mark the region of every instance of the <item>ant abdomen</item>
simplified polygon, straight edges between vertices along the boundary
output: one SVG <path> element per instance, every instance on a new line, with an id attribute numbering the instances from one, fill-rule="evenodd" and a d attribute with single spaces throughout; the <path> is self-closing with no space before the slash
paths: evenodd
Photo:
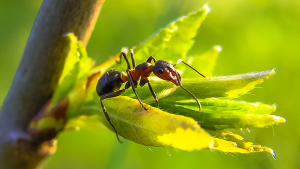
<path id="1" fill-rule="evenodd" d="M 101 77 L 98 81 L 96 88 L 96 93 L 97 91 L 98 96 L 100 96 L 113 92 L 117 91 L 121 88 L 123 81 L 121 77 L 121 73 L 117 70 L 109 70 L 102 76 Z"/>

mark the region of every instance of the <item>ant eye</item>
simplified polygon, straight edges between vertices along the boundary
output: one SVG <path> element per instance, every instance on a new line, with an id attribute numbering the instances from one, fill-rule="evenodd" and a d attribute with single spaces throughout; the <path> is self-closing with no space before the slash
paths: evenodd
<path id="1" fill-rule="evenodd" d="M 158 71 L 159 73 L 163 73 L 164 71 L 164 69 L 163 68 L 159 68 Z"/>

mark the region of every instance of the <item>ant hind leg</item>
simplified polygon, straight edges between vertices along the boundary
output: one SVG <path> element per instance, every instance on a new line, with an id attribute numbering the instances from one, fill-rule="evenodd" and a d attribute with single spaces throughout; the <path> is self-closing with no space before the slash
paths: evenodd
<path id="1" fill-rule="evenodd" d="M 123 143 L 120 139 L 118 135 L 118 133 L 113 124 L 111 123 L 110 118 L 108 114 L 104 105 L 103 104 L 102 100 L 104 100 L 104 99 L 118 96 L 122 94 L 127 90 L 125 89 L 121 90 L 118 90 L 120 91 L 110 93 L 103 95 L 100 97 L 100 101 L 102 108 L 104 114 L 107 120 L 110 124 L 114 130 L 116 134 L 117 138 L 120 143 Z"/>

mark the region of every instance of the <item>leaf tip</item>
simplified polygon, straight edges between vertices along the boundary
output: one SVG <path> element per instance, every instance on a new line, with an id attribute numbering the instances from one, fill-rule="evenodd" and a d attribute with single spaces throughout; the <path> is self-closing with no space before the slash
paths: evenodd
<path id="1" fill-rule="evenodd" d="M 205 11 L 205 15 L 207 15 L 210 11 L 211 10 L 208 5 L 207 2 L 203 7 L 203 8 Z"/>
<path id="2" fill-rule="evenodd" d="M 281 123 L 285 123 L 288 121 L 286 119 L 279 116 L 277 116 L 273 115 L 273 118 L 276 123 L 277 124 Z"/>
<path id="3" fill-rule="evenodd" d="M 277 68 L 275 68 L 271 70 L 273 71 L 271 72 L 274 72 L 275 75 L 277 72 Z"/>
<path id="4" fill-rule="evenodd" d="M 274 150 L 270 148 L 265 147 L 265 148 L 261 150 L 267 152 L 271 154 L 274 160 L 275 159 L 276 161 L 276 154 Z"/>
<path id="5" fill-rule="evenodd" d="M 222 47 L 219 45 L 217 45 L 213 47 L 214 50 L 218 52 L 221 52 L 222 51 Z"/>
<path id="6" fill-rule="evenodd" d="M 68 32 L 66 33 L 64 33 L 63 36 L 65 37 L 70 36 L 74 36 L 74 33 Z"/>
<path id="7" fill-rule="evenodd" d="M 75 33 L 70 32 L 66 32 L 68 33 L 63 34 L 63 37 L 65 37 L 69 39 L 71 41 L 77 42 L 77 37 L 73 34 Z"/>

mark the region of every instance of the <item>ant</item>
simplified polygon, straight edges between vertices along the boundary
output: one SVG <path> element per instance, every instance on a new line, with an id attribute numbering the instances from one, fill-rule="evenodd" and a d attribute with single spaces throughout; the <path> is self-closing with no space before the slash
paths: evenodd
<path id="1" fill-rule="evenodd" d="M 164 80 L 169 81 L 173 83 L 177 86 L 179 86 L 183 89 L 193 97 L 197 103 L 199 107 L 199 111 L 201 111 L 201 105 L 195 96 L 183 87 L 181 83 L 181 77 L 179 73 L 175 69 L 176 64 L 183 63 L 192 69 L 205 78 L 205 76 L 189 65 L 180 59 L 179 59 L 175 65 L 173 65 L 164 60 L 157 60 L 152 56 L 149 57 L 147 61 L 136 66 L 134 56 L 133 49 L 131 49 L 130 52 L 132 63 L 133 69 L 131 69 L 128 59 L 124 51 L 121 52 L 119 56 L 120 60 L 116 62 L 121 64 L 122 56 L 123 56 L 127 64 L 126 75 L 122 70 L 122 74 L 117 70 L 113 69 L 108 71 L 103 75 L 99 78 L 96 88 L 96 92 L 100 98 L 100 102 L 104 113 L 107 120 L 113 128 L 116 134 L 118 141 L 122 143 L 119 138 L 116 130 L 112 123 L 111 124 L 110 118 L 102 102 L 102 100 L 109 98 L 115 97 L 123 94 L 127 89 L 131 87 L 142 107 L 147 111 L 147 110 L 142 103 L 135 90 L 137 88 L 138 82 L 140 79 L 139 85 L 142 87 L 147 83 L 150 90 L 156 102 L 157 107 L 159 107 L 158 100 L 156 94 L 152 88 L 148 79 L 148 78 L 152 72 L 158 77 Z M 124 83 L 127 82 L 124 89 L 120 90 L 122 83 Z M 152 59 L 155 64 L 154 67 L 151 63 Z"/>

